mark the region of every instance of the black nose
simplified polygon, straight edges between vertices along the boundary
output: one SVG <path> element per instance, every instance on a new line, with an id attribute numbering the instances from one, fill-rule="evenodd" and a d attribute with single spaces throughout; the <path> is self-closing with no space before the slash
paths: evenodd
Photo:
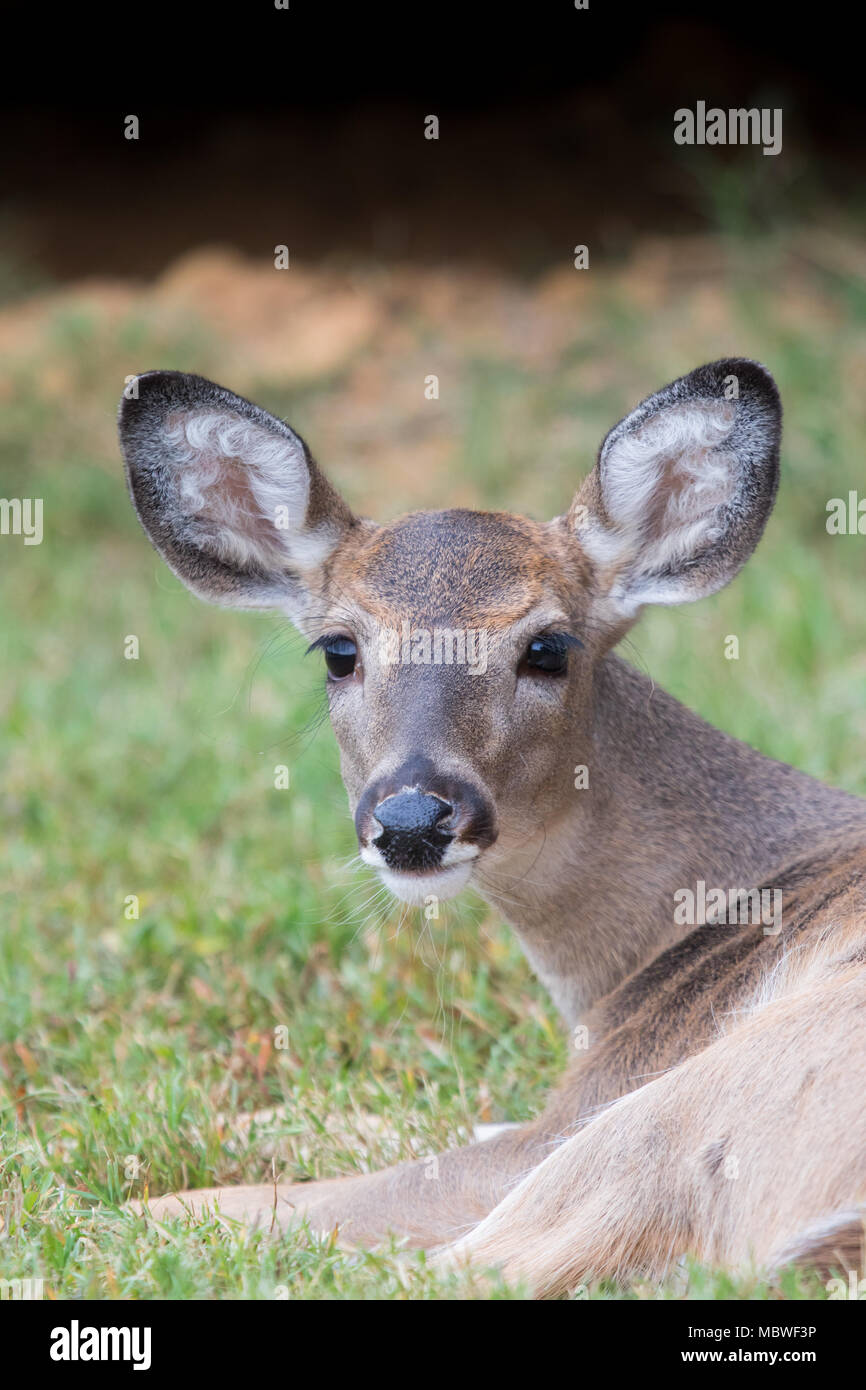
<path id="1" fill-rule="evenodd" d="M 409 790 L 385 798 L 374 808 L 373 815 L 382 827 L 382 832 L 373 842 L 380 851 L 389 867 L 399 870 L 422 870 L 436 867 L 440 864 L 443 852 L 453 837 L 438 826 L 454 812 L 451 804 L 437 796 L 425 794 L 417 790 Z"/>

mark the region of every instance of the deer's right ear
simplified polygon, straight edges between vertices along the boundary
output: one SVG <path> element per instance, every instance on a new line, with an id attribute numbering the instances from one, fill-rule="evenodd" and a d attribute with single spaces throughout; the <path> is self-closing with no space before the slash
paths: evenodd
<path id="1" fill-rule="evenodd" d="M 119 432 L 130 494 L 145 532 L 171 568 L 195 594 L 211 602 L 249 608 L 277 608 L 300 620 L 328 556 L 357 520 L 314 463 L 302 439 L 284 423 L 244 399 L 199 376 L 157 370 L 132 379 L 119 406 Z"/>

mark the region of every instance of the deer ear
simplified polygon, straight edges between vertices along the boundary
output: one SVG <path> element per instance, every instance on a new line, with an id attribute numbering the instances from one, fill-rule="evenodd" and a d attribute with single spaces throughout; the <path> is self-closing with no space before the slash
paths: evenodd
<path id="1" fill-rule="evenodd" d="M 156 371 L 134 378 L 120 402 L 119 431 L 129 490 L 144 531 L 175 573 L 200 597 L 220 604 L 252 608 L 279 608 L 300 619 L 327 558 L 356 519 L 315 465 L 304 443 L 286 424 L 244 399 L 203 378 L 182 373 Z"/>
<path id="2" fill-rule="evenodd" d="M 773 377 L 758 363 L 744 359 L 726 359 L 698 368 L 649 397 L 606 435 L 595 467 L 579 491 L 566 520 L 595 567 L 600 598 L 611 619 L 633 617 L 644 603 L 673 604 L 692 601 L 719 590 L 737 573 L 758 543 L 775 499 L 782 411 Z"/>

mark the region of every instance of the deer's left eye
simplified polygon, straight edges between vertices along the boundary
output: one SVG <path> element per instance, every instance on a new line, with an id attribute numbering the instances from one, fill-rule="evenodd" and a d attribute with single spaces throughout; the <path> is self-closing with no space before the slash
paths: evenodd
<path id="1" fill-rule="evenodd" d="M 349 638 L 341 636 L 329 639 L 324 647 L 324 652 L 327 669 L 331 678 L 337 680 L 344 679 L 354 672 L 357 656 L 357 649 L 355 643 Z"/>
<path id="2" fill-rule="evenodd" d="M 529 643 L 522 665 L 532 671 L 547 675 L 560 675 L 566 672 L 568 660 L 568 652 L 566 644 L 561 638 L 551 635 L 534 639 Z"/>

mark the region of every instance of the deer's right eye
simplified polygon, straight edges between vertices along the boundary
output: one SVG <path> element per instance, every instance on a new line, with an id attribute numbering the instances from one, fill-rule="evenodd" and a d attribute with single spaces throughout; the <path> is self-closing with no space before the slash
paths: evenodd
<path id="1" fill-rule="evenodd" d="M 337 680 L 344 679 L 354 673 L 357 657 L 357 649 L 355 643 L 349 638 L 340 636 L 329 639 L 324 647 L 325 661 L 330 678 Z"/>

